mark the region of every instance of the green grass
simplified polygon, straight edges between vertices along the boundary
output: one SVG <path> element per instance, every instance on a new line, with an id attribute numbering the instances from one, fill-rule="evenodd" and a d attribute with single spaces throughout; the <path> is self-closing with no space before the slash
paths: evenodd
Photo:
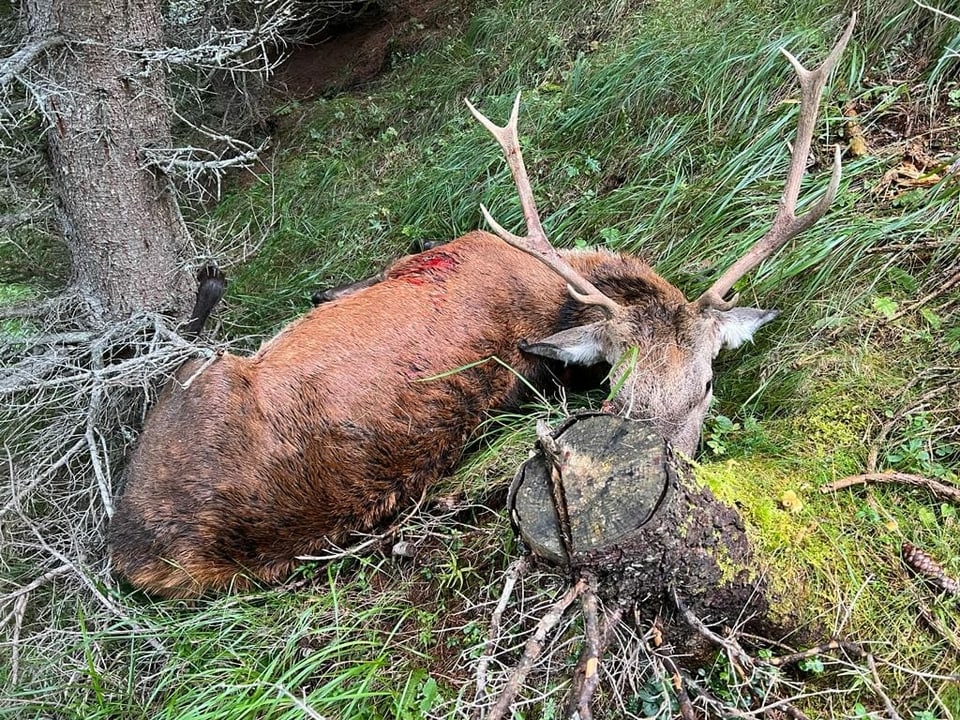
<path id="1" fill-rule="evenodd" d="M 373 86 L 304 104 L 293 130 L 277 140 L 272 170 L 235 189 L 197 223 L 212 228 L 264 228 L 263 245 L 255 257 L 232 268 L 225 325 L 231 335 L 267 335 L 307 308 L 310 291 L 371 274 L 419 240 L 444 240 L 481 226 L 480 201 L 508 227 L 520 226 L 520 207 L 499 150 L 464 108 L 465 96 L 496 122 L 505 119 L 515 92 L 522 88 L 521 138 L 545 227 L 558 245 L 600 244 L 642 254 L 692 298 L 766 229 L 779 197 L 796 110 L 796 87 L 777 49 L 786 45 L 810 65 L 823 56 L 846 19 L 812 2 L 526 3 L 478 3 L 462 29 L 394 60 L 392 72 Z M 871 644 L 878 656 L 936 676 L 957 671 L 958 654 L 918 619 L 921 604 L 954 629 L 955 608 L 908 577 L 896 557 L 905 539 L 935 554 L 954 577 L 960 576 L 959 511 L 916 490 L 887 486 L 821 495 L 820 485 L 862 470 L 882 424 L 904 411 L 879 449 L 878 465 L 957 481 L 960 445 L 958 386 L 946 384 L 960 362 L 957 288 L 890 324 L 885 319 L 935 289 L 960 258 L 960 184 L 955 177 L 888 199 L 873 192 L 902 158 L 896 119 L 903 109 L 960 131 L 959 111 L 944 102 L 960 71 L 937 53 L 960 32 L 906 3 L 861 1 L 861 22 L 821 109 L 817 163 L 805 184 L 804 203 L 815 199 L 826 183 L 827 145 L 842 140 L 844 104 L 861 102 L 859 122 L 879 152 L 846 162 L 838 199 L 823 222 L 739 283 L 743 302 L 779 308 L 784 314 L 750 346 L 721 357 L 700 477 L 742 508 L 751 533 L 788 590 L 783 611 L 797 611 L 811 627 Z M 184 605 L 102 590 L 127 616 L 126 622 L 81 591 L 54 583 L 32 594 L 21 635 L 54 640 L 22 646 L 17 686 L 0 661 L 0 717 L 129 718 L 407 718 L 464 716 L 472 694 L 472 673 L 506 566 L 519 552 L 503 514 L 476 509 L 407 522 L 400 535 L 423 546 L 415 560 L 392 559 L 388 551 L 305 570 L 314 580 L 295 592 L 269 591 Z M 496 505 L 533 440 L 534 416 L 559 417 L 542 406 L 521 416 L 493 419 L 460 471 L 438 494 Z M 883 665 L 883 680 L 904 717 L 960 718 L 960 694 L 950 683 Z M 863 680 L 829 663 L 818 687 L 839 686 L 843 694 L 808 701 L 821 717 L 852 718 L 883 708 Z M 543 713 L 557 704 L 564 672 L 536 675 Z M 535 574 L 529 606 L 538 608 L 563 581 Z M 532 612 L 509 622 L 519 645 L 530 630 Z M 29 578 L 29 570 L 5 557 L 12 578 Z M 803 505 L 792 513 L 781 502 L 790 489 Z M 906 57 L 929 57 L 925 67 L 908 67 Z"/>

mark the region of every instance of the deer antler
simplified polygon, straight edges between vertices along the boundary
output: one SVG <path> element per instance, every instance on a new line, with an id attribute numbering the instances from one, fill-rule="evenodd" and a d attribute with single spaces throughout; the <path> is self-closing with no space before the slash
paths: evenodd
<path id="1" fill-rule="evenodd" d="M 826 81 L 836 65 L 852 34 L 857 14 L 853 13 L 846 29 L 821 66 L 812 72 L 808 70 L 790 53 L 783 49 L 781 51 L 794 68 L 801 84 L 801 99 L 797 135 L 793 148 L 784 191 L 778 205 L 778 211 L 768 232 L 750 248 L 748 252 L 727 269 L 697 301 L 698 306 L 728 309 L 736 305 L 736 295 L 730 302 L 723 299 L 737 281 L 787 242 L 809 228 L 823 216 L 836 195 L 841 177 L 841 148 L 836 145 L 831 180 L 822 198 L 804 215 L 796 216 L 796 208 L 801 182 L 815 127 L 819 103 Z"/>
<path id="2" fill-rule="evenodd" d="M 517 188 L 527 228 L 527 237 L 520 237 L 504 229 L 491 215 L 486 207 L 481 203 L 481 210 L 487 222 L 500 238 L 512 246 L 538 259 L 567 281 L 569 294 L 577 300 L 585 304 L 600 306 L 609 319 L 622 310 L 620 305 L 605 295 L 573 269 L 552 245 L 543 230 L 520 149 L 517 129 L 520 95 L 518 91 L 507 126 L 499 127 L 477 110 L 469 100 L 465 101 L 472 114 L 495 138 L 503 150 Z"/>

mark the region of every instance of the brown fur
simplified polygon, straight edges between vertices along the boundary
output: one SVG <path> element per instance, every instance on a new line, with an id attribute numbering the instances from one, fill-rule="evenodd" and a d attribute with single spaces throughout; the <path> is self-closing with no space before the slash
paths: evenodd
<path id="1" fill-rule="evenodd" d="M 208 589 L 249 586 L 249 578 L 270 582 L 281 580 L 298 564 L 296 556 L 315 553 L 377 524 L 452 469 L 468 439 L 489 412 L 515 407 L 526 395 L 525 386 L 495 356 L 540 387 L 549 382 L 546 361 L 519 351 L 518 342 L 599 317 L 596 310 L 568 300 L 563 282 L 539 262 L 486 233 L 476 231 L 440 248 L 402 259 L 388 269 L 383 282 L 311 310 L 247 358 L 225 354 L 182 386 L 199 368 L 189 362 L 163 392 L 128 463 L 125 491 L 111 524 L 110 547 L 115 570 L 138 587 L 165 597 L 193 596 Z M 601 252 L 569 254 L 570 263 L 617 299 L 648 307 L 652 325 L 658 315 L 672 324 L 684 296 L 635 258 Z"/>

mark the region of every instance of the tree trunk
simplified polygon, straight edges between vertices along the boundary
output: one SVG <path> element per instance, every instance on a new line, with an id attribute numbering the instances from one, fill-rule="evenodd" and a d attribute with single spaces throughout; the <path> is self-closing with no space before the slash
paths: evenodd
<path id="1" fill-rule="evenodd" d="M 67 41 L 59 51 L 47 53 L 41 72 L 45 83 L 39 91 L 46 121 L 47 150 L 56 207 L 72 262 L 71 285 L 89 305 L 93 320 L 104 321 L 125 317 L 138 310 L 167 312 L 181 318 L 186 315 L 193 282 L 187 265 L 189 238 L 168 180 L 144 167 L 141 151 L 144 146 L 171 147 L 165 71 L 159 63 L 147 63 L 138 53 L 161 47 L 161 18 L 158 0 L 26 0 L 28 29 L 33 38 L 59 33 Z"/>

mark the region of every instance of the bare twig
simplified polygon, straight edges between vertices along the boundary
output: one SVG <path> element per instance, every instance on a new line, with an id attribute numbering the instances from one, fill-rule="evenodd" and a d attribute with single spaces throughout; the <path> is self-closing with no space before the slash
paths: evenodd
<path id="1" fill-rule="evenodd" d="M 108 472 L 101 460 L 97 426 L 99 420 L 104 394 L 104 386 L 97 378 L 103 370 L 103 347 L 101 341 L 92 343 L 91 352 L 91 358 L 94 375 L 94 381 L 91 394 L 84 436 L 94 472 L 100 492 L 101 501 L 109 519 L 113 516 L 112 490 Z"/>
<path id="2" fill-rule="evenodd" d="M 892 315 L 884 319 L 884 324 L 890 324 L 910 313 L 914 312 L 938 297 L 942 296 L 960 283 L 960 269 L 955 268 L 954 273 L 942 283 L 938 288 L 924 296 L 915 302 L 902 308 Z"/>
<path id="3" fill-rule="evenodd" d="M 548 634 L 559 622 L 566 610 L 586 589 L 587 585 L 585 581 L 580 580 L 567 591 L 548 611 L 540 620 L 533 635 L 526 642 L 523 655 L 513 672 L 500 696 L 487 716 L 487 720 L 500 720 L 508 711 L 519 689 L 533 665 L 542 652 L 545 639 Z"/>
<path id="4" fill-rule="evenodd" d="M 930 368 L 930 372 L 947 372 L 947 379 L 927 391 L 914 402 L 903 406 L 895 412 L 882 424 L 880 429 L 871 442 L 865 466 L 867 473 L 876 473 L 877 463 L 880 451 L 886 439 L 895 426 L 905 417 L 924 408 L 927 403 L 941 395 L 946 388 L 960 381 L 955 370 L 950 369 Z M 908 392 L 929 375 L 925 373 L 913 378 L 904 386 L 899 395 L 904 398 Z"/>
<path id="5" fill-rule="evenodd" d="M 35 489 L 68 463 L 80 452 L 87 443 L 87 438 L 83 437 L 75 442 L 71 447 L 61 453 L 55 462 L 34 476 L 27 485 L 21 488 L 13 487 L 13 473 L 11 473 L 11 498 L 0 509 L 0 517 L 4 516 L 11 510 L 19 507 L 22 498 L 30 495 Z M 12 465 L 12 456 L 7 448 L 8 457 Z"/>
<path id="6" fill-rule="evenodd" d="M 491 616 L 489 628 L 481 657 L 476 670 L 476 696 L 478 700 L 486 693 L 486 687 L 487 670 L 493 655 L 493 650 L 500 632 L 500 624 L 516 583 L 526 570 L 530 562 L 530 557 L 526 555 L 514 561 L 507 570 L 503 589 L 497 604 Z"/>
<path id="7" fill-rule="evenodd" d="M 50 570 L 23 586 L 7 593 L 0 598 L 0 602 L 9 602 L 29 593 L 45 584 L 54 578 L 67 572 L 72 568 L 68 565 L 64 564 Z M 5 623 L 0 622 L 0 627 Z"/>
<path id="8" fill-rule="evenodd" d="M 725 650 L 735 661 L 734 666 L 738 665 L 745 670 L 753 669 L 754 660 L 739 644 L 735 639 L 722 637 L 708 628 L 682 600 L 675 589 L 671 593 L 675 604 L 682 614 L 689 626 L 710 642 Z"/>
<path id="9" fill-rule="evenodd" d="M 930 5 L 920 0 L 914 0 L 915 4 L 935 14 L 946 18 L 953 21 L 960 22 L 960 18 L 936 7 Z"/>
<path id="10" fill-rule="evenodd" d="M 13 612 L 14 626 L 11 638 L 11 647 L 10 674 L 12 683 L 16 684 L 19 675 L 20 637 L 24 617 L 29 593 L 25 593 L 15 599 Z"/>
<path id="11" fill-rule="evenodd" d="M 888 695 L 886 693 L 878 674 L 874 657 L 871 653 L 866 654 L 866 662 L 871 674 L 872 680 L 871 685 L 873 690 L 882 700 L 890 720 L 903 720 L 897 711 Z"/>
<path id="12" fill-rule="evenodd" d="M 921 476 L 897 472 L 885 472 L 881 473 L 870 473 L 848 477 L 826 484 L 820 488 L 820 492 L 824 494 L 855 486 L 872 483 L 879 484 L 905 484 L 923 488 L 930 492 L 939 499 L 955 503 L 960 503 L 960 487 L 954 486 Z"/>
<path id="13" fill-rule="evenodd" d="M 685 678 L 676 664 L 670 656 L 664 653 L 657 652 L 656 656 L 665 667 L 670 676 L 670 680 L 676 694 L 680 713 L 682 720 L 697 720 L 690 697 L 686 689 Z"/>
<path id="14" fill-rule="evenodd" d="M 255 5 L 257 13 L 249 27 L 210 28 L 203 39 L 193 47 L 175 47 L 153 48 L 140 52 L 141 57 L 150 63 L 160 63 L 170 66 L 186 66 L 220 71 L 256 73 L 268 74 L 284 60 L 283 56 L 274 50 L 284 44 L 283 31 L 299 19 L 296 10 L 296 3 L 289 0 L 270 0 Z"/>
<path id="15" fill-rule="evenodd" d="M 861 658 L 865 652 L 855 643 L 833 639 L 827 643 L 802 651 L 758 661 L 775 667 L 784 667 L 815 656 L 834 651 L 838 651 Z"/>
<path id="16" fill-rule="evenodd" d="M 40 38 L 28 39 L 23 46 L 12 55 L 0 61 L 0 88 L 4 87 L 17 78 L 18 74 L 34 62 L 39 55 L 52 48 L 62 45 L 65 41 L 62 36 L 54 34 L 45 36 Z"/>

